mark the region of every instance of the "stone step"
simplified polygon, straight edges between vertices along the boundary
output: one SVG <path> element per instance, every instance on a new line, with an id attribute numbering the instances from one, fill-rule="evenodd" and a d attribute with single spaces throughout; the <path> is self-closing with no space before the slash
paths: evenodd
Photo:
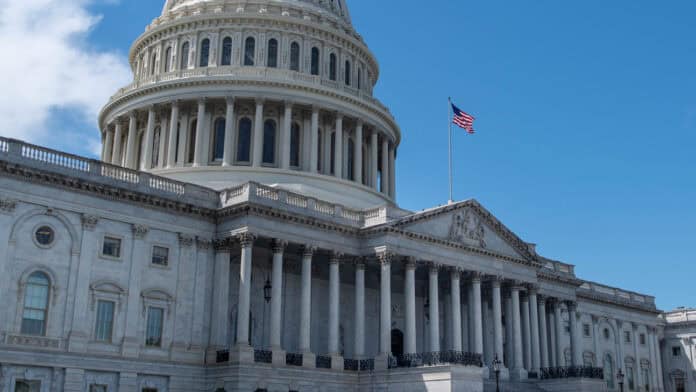
<path id="1" fill-rule="evenodd" d="M 500 392 L 544 392 L 544 390 L 538 387 L 536 383 L 531 381 L 519 382 L 509 382 L 505 381 L 500 383 Z M 496 385 L 495 381 L 484 381 L 484 392 L 496 392 Z"/>

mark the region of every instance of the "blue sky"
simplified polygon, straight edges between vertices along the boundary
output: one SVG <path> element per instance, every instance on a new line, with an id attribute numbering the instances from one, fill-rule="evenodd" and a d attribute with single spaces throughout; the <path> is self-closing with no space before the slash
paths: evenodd
<path id="1" fill-rule="evenodd" d="M 646 0 L 522 1 L 491 1 L 431 0 L 426 2 L 386 0 L 372 1 L 349 0 L 354 23 L 380 61 L 382 74 L 375 94 L 391 109 L 402 128 L 403 140 L 398 153 L 397 187 L 399 204 L 414 211 L 447 202 L 447 97 L 451 95 L 458 105 L 477 116 L 477 135 L 455 134 L 455 199 L 476 198 L 526 241 L 538 243 L 540 254 L 576 265 L 579 277 L 657 296 L 658 307 L 696 306 L 692 284 L 696 281 L 695 230 L 696 170 L 696 23 L 696 2 L 673 0 L 666 4 Z M 92 54 L 108 53 L 118 63 L 111 74 L 121 73 L 130 44 L 162 9 L 162 0 L 124 0 L 89 4 L 85 11 L 102 17 L 70 43 Z M 75 138 L 48 138 L 46 144 L 84 154 L 95 148 L 84 141 L 96 137 L 96 121 L 87 110 L 76 116 L 71 106 L 57 103 L 41 126 L 49 130 L 70 128 Z M 82 7 L 84 0 L 70 0 Z"/>

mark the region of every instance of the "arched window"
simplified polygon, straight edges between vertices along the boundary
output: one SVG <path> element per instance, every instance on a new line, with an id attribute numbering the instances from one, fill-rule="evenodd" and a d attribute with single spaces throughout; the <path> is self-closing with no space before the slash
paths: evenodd
<path id="1" fill-rule="evenodd" d="M 275 162 L 276 133 L 276 122 L 273 120 L 267 120 L 264 124 L 263 150 L 262 163 L 265 164 L 274 164 Z"/>
<path id="2" fill-rule="evenodd" d="M 202 67 L 207 67 L 209 63 L 210 45 L 210 40 L 206 38 L 201 43 L 200 57 L 200 61 L 199 66 Z"/>
<path id="3" fill-rule="evenodd" d="M 150 68 L 150 75 L 154 75 L 156 71 L 156 68 L 157 52 L 153 53 L 151 57 Z"/>
<path id="4" fill-rule="evenodd" d="M 358 90 L 360 90 L 362 87 L 362 68 L 358 68 L 357 85 Z"/>
<path id="5" fill-rule="evenodd" d="M 157 167 L 159 163 L 160 140 L 161 138 L 161 129 L 159 126 L 154 129 L 153 141 L 151 161 L 151 167 Z"/>
<path id="6" fill-rule="evenodd" d="M 348 86 L 352 85 L 351 84 L 351 65 L 350 61 L 346 61 L 345 64 L 345 84 Z"/>
<path id="7" fill-rule="evenodd" d="M 237 141 L 237 148 L 236 161 L 246 163 L 250 162 L 251 148 L 252 121 L 247 117 L 240 119 L 239 124 L 238 136 Z"/>
<path id="8" fill-rule="evenodd" d="M 293 123 L 291 128 L 290 149 L 290 166 L 295 167 L 300 167 L 300 154 L 301 136 L 300 127 L 298 123 Z"/>
<path id="9" fill-rule="evenodd" d="M 299 71 L 300 69 L 300 46 L 297 42 L 293 42 L 291 45 L 290 54 L 290 70 L 295 71 Z"/>
<path id="10" fill-rule="evenodd" d="M 226 66 L 227 66 L 231 65 L 232 51 L 232 38 L 228 37 L 226 37 L 223 41 L 222 51 L 221 64 L 221 65 Z"/>
<path id="11" fill-rule="evenodd" d="M 21 333 L 27 335 L 33 335 L 44 336 L 46 333 L 46 324 L 48 305 L 50 286 L 50 281 L 48 277 L 45 273 L 37 271 L 31 274 L 27 280 L 25 289 L 23 315 L 22 316 Z"/>
<path id="12" fill-rule="evenodd" d="M 322 160 L 323 162 L 322 153 L 322 133 L 323 133 L 321 129 L 319 129 L 318 132 L 317 156 L 318 157 L 317 162 L 317 171 L 321 173 L 322 169 Z"/>
<path id="13" fill-rule="evenodd" d="M 355 145 L 353 141 L 353 139 L 348 139 L 347 163 L 346 174 L 347 179 L 352 180 L 354 180 L 354 151 Z"/>
<path id="14" fill-rule="evenodd" d="M 224 155 L 224 146 L 225 134 L 226 120 L 223 118 L 219 118 L 215 121 L 214 128 L 213 155 L 213 160 L 218 161 L 222 160 Z"/>
<path id="15" fill-rule="evenodd" d="M 171 52 L 172 48 L 171 47 L 167 47 L 167 49 L 165 51 L 164 65 L 164 69 L 163 72 L 166 72 L 164 73 L 171 71 Z"/>
<path id="16" fill-rule="evenodd" d="M 188 68 L 190 47 L 189 42 L 186 42 L 182 44 L 181 51 L 181 59 L 180 70 L 184 70 Z"/>
<path id="17" fill-rule="evenodd" d="M 197 118 L 191 122 L 188 144 L 188 148 L 187 163 L 193 163 L 195 156 L 196 141 L 197 127 Z"/>
<path id="18" fill-rule="evenodd" d="M 330 141 L 330 149 L 329 153 L 330 157 L 330 173 L 333 174 L 335 173 L 335 155 L 336 137 L 336 133 L 332 131 Z"/>
<path id="19" fill-rule="evenodd" d="M 336 55 L 332 53 L 330 56 L 329 72 L 330 80 L 335 81 L 337 80 L 337 59 Z"/>
<path id="20" fill-rule="evenodd" d="M 178 147 L 180 143 L 181 129 L 181 123 L 177 121 L 176 141 L 176 147 L 174 153 L 175 155 L 174 162 L 178 162 L 179 160 L 179 149 Z"/>
<path id="21" fill-rule="evenodd" d="M 614 369 L 612 356 L 610 354 L 606 354 L 603 361 L 604 377 L 607 383 L 608 389 L 614 389 Z"/>
<path id="22" fill-rule="evenodd" d="M 320 65 L 320 53 L 318 48 L 317 47 L 313 47 L 311 51 L 311 74 L 314 75 L 319 75 Z"/>
<path id="23" fill-rule="evenodd" d="M 267 51 L 268 49 L 267 62 L 267 67 L 277 68 L 278 64 L 278 41 L 275 39 L 270 39 L 268 42 L 268 46 Z"/>
<path id="24" fill-rule="evenodd" d="M 244 59 L 243 65 L 247 66 L 253 66 L 255 62 L 255 39 L 252 37 L 248 37 L 245 42 Z"/>

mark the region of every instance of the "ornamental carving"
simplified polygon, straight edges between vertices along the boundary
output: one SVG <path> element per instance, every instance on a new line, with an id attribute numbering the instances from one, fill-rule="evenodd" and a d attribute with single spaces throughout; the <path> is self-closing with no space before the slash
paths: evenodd
<path id="1" fill-rule="evenodd" d="M 452 241 L 467 244 L 472 243 L 482 248 L 486 248 L 486 244 L 484 239 L 485 233 L 484 225 L 479 217 L 469 209 L 457 212 L 453 215 L 449 235 L 449 240 Z"/>
<path id="2" fill-rule="evenodd" d="M 144 239 L 150 229 L 146 226 L 133 224 L 135 225 L 132 225 L 132 231 L 134 238 L 139 239 Z"/>
<path id="3" fill-rule="evenodd" d="M 81 218 L 82 222 L 83 228 L 90 231 L 94 230 L 99 220 L 99 216 L 83 214 Z"/>
<path id="4" fill-rule="evenodd" d="M 184 247 L 190 247 L 192 246 L 194 241 L 194 237 L 190 235 L 179 233 L 178 238 L 181 246 Z"/>
<path id="5" fill-rule="evenodd" d="M 15 210 L 17 203 L 15 200 L 7 199 L 0 199 L 0 211 L 8 213 L 12 213 Z"/>

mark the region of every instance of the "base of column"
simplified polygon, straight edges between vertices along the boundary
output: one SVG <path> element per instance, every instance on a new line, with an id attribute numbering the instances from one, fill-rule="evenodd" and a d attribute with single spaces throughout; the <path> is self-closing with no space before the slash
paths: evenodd
<path id="1" fill-rule="evenodd" d="M 230 362 L 239 363 L 254 363 L 254 349 L 250 345 L 244 344 L 236 344 L 230 351 Z"/>
<path id="2" fill-rule="evenodd" d="M 509 378 L 509 379 L 518 381 L 520 380 L 524 380 L 528 379 L 528 372 L 524 369 L 512 369 L 508 372 L 510 373 Z"/>
<path id="3" fill-rule="evenodd" d="M 344 369 L 344 360 L 343 356 L 339 355 L 332 355 L 331 358 L 331 366 L 332 370 L 339 371 L 343 371 Z"/>
<path id="4" fill-rule="evenodd" d="M 381 354 L 374 358 L 374 369 L 375 371 L 382 370 L 387 370 L 389 369 L 389 365 L 390 355 Z"/>
<path id="5" fill-rule="evenodd" d="M 316 368 L 316 355 L 312 353 L 308 352 L 306 352 L 302 354 L 302 367 L 305 368 L 312 369 Z"/>
<path id="6" fill-rule="evenodd" d="M 511 372 L 508 368 L 501 366 L 499 375 L 499 379 L 502 380 L 509 380 L 511 376 Z M 489 377 L 488 378 L 492 380 L 495 380 L 495 371 L 494 371 L 492 367 L 488 368 L 489 373 Z"/>
<path id="7" fill-rule="evenodd" d="M 286 364 L 286 351 L 279 349 L 273 348 L 272 351 L 272 365 L 275 366 L 285 366 Z"/>

